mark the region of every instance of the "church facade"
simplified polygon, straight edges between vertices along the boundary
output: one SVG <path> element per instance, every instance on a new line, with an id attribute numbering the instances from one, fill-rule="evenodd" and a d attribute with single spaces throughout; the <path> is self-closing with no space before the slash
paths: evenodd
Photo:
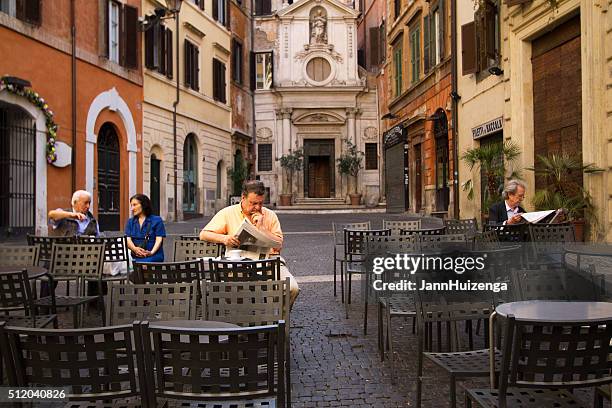
<path id="1" fill-rule="evenodd" d="M 268 15 L 255 16 L 254 49 L 253 58 L 254 68 L 255 106 L 257 174 L 270 190 L 270 202 L 279 205 L 279 194 L 292 193 L 294 202 L 303 203 L 313 202 L 348 203 L 350 192 L 356 191 L 362 195 L 361 205 L 376 206 L 381 199 L 381 174 L 382 164 L 375 82 L 369 79 L 366 71 L 359 67 L 356 30 L 359 10 L 354 8 L 352 2 L 348 4 L 333 0 L 301 0 L 293 4 L 272 2 Z M 353 177 L 340 174 L 337 160 L 353 143 L 363 155 L 363 169 L 359 172 L 356 187 Z M 280 163 L 280 157 L 298 151 L 304 152 L 304 169 L 294 174 L 290 183 Z"/>

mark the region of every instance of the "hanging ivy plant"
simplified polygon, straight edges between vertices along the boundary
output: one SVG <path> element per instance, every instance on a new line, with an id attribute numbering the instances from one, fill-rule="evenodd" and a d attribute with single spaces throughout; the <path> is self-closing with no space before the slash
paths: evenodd
<path id="1" fill-rule="evenodd" d="M 56 161 L 57 157 L 55 145 L 57 136 L 58 127 L 54 120 L 54 114 L 45 101 L 39 94 L 30 89 L 26 89 L 9 84 L 6 79 L 9 76 L 4 76 L 0 78 L 0 91 L 5 89 L 9 92 L 26 98 L 31 103 L 40 109 L 41 109 L 45 117 L 45 122 L 47 130 L 46 159 L 49 164 L 50 164 Z"/>

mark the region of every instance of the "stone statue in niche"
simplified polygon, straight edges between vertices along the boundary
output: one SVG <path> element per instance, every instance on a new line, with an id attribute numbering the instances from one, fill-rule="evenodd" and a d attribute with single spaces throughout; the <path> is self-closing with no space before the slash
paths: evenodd
<path id="1" fill-rule="evenodd" d="M 326 14 L 322 8 L 316 8 L 311 15 L 310 28 L 311 26 L 310 41 L 311 44 L 327 44 L 327 35 L 326 31 L 327 21 Z"/>

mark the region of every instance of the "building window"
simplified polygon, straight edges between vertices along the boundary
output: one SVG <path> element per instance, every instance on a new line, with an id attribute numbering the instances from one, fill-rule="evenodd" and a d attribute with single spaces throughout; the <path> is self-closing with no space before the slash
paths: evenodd
<path id="1" fill-rule="evenodd" d="M 225 26 L 229 26 L 229 20 L 227 2 L 229 0 L 212 0 L 213 8 L 213 18 L 221 24 Z"/>
<path id="2" fill-rule="evenodd" d="M 217 101 L 222 103 L 226 103 L 226 67 L 224 63 L 217 59 L 213 57 L 213 98 Z"/>
<path id="3" fill-rule="evenodd" d="M 192 89 L 199 92 L 199 51 L 198 47 L 187 40 L 185 40 L 184 45 L 184 57 L 185 79 L 184 81 L 185 87 Z"/>
<path id="4" fill-rule="evenodd" d="M 365 143 L 365 170 L 378 170 L 378 162 L 377 143 Z"/>
<path id="5" fill-rule="evenodd" d="M 255 89 L 260 90 L 266 90 L 272 88 L 273 80 L 273 52 L 267 52 L 263 53 L 255 53 L 255 82 L 256 84 Z"/>
<path id="6" fill-rule="evenodd" d="M 258 171 L 262 172 L 267 171 L 272 171 L 273 166 L 272 165 L 272 144 L 258 144 L 258 156 L 257 154 L 258 162 Z"/>
<path id="7" fill-rule="evenodd" d="M 418 24 L 414 27 L 410 29 L 410 44 L 411 66 L 411 83 L 414 84 L 419 81 L 420 75 L 421 49 L 420 48 L 420 24 Z"/>
<path id="8" fill-rule="evenodd" d="M 114 62 L 119 63 L 119 8 L 120 10 L 119 4 L 111 1 L 109 5 L 109 59 Z"/>
<path id="9" fill-rule="evenodd" d="M 139 24 L 138 19 L 138 8 L 133 7 L 112 1 L 101 1 L 99 11 L 100 43 L 100 53 L 105 56 L 110 60 L 127 68 L 134 69 L 138 68 L 138 45 L 139 37 L 138 28 Z"/>
<path id="10" fill-rule="evenodd" d="M 255 0 L 255 15 L 257 16 L 266 15 L 270 15 L 271 13 L 271 0 Z"/>
<path id="11" fill-rule="evenodd" d="M 145 31 L 145 65 L 148 69 L 153 70 L 165 75 L 169 78 L 173 78 L 173 32 L 158 22 Z"/>
<path id="12" fill-rule="evenodd" d="M 243 84 L 243 47 L 241 43 L 235 40 L 232 40 L 232 79 L 239 84 Z"/>
<path id="13" fill-rule="evenodd" d="M 461 27 L 462 45 L 462 74 L 465 75 L 486 71 L 490 68 L 495 66 L 499 66 L 501 59 L 501 47 L 499 5 L 499 0 L 485 0 L 475 13 L 474 18 L 474 22 L 466 24 Z"/>
<path id="14" fill-rule="evenodd" d="M 424 55 L 423 60 L 425 73 L 429 72 L 429 70 L 437 65 L 444 59 L 445 53 L 445 0 L 438 0 L 431 10 L 430 14 L 424 17 L 423 28 L 424 43 L 423 47 L 424 51 Z"/>
<path id="15" fill-rule="evenodd" d="M 394 77 L 394 96 L 397 97 L 402 93 L 402 43 L 403 41 L 401 37 L 396 42 L 393 48 Z"/>
<path id="16" fill-rule="evenodd" d="M 400 16 L 401 10 L 401 0 L 393 0 L 394 12 L 394 18 L 396 19 Z"/>
<path id="17" fill-rule="evenodd" d="M 197 6 L 202 10 L 204 10 L 205 0 L 191 0 L 191 2 L 195 4 Z"/>
<path id="18" fill-rule="evenodd" d="M 0 0 L 0 11 L 27 23 L 36 25 L 40 25 L 41 21 L 41 0 Z"/>

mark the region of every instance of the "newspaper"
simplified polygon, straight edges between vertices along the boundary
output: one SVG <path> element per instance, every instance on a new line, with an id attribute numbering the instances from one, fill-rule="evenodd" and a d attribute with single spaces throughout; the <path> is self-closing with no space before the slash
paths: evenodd
<path id="1" fill-rule="evenodd" d="M 542 223 L 552 223 L 563 214 L 562 208 L 557 210 L 549 210 L 532 212 L 524 213 L 520 214 L 523 219 L 529 223 L 539 223 L 545 221 Z M 548 221 L 547 219 L 552 213 L 556 214 Z"/>
<path id="2" fill-rule="evenodd" d="M 235 234 L 242 245 L 237 249 L 243 250 L 243 257 L 257 260 L 267 256 L 272 248 L 280 248 L 282 245 L 282 241 L 277 237 L 265 231 L 259 230 L 245 219 L 240 226 L 238 230 Z M 232 248 L 228 248 L 229 251 Z"/>

